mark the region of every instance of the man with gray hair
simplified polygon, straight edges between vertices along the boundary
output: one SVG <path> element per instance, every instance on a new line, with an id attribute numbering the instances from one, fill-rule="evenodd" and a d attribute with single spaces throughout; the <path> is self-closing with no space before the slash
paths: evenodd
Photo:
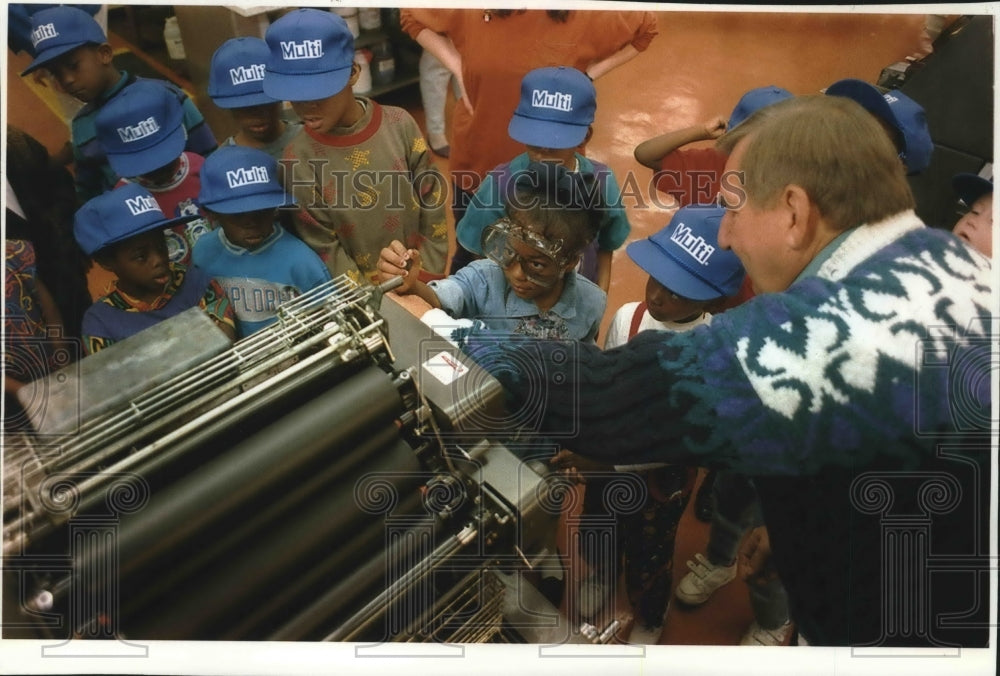
<path id="1" fill-rule="evenodd" d="M 801 642 L 816 645 L 985 645 L 987 636 L 990 373 L 997 363 L 990 264 L 948 232 L 927 228 L 918 219 L 897 151 L 876 121 L 856 103 L 840 97 L 793 98 L 767 107 L 718 141 L 729 156 L 720 201 L 726 208 L 718 243 L 739 255 L 758 296 L 714 318 L 712 323 L 681 334 L 643 333 L 624 346 L 607 352 L 550 341 L 530 344 L 474 332 L 462 337 L 466 351 L 501 380 L 513 404 L 530 401 L 540 404 L 538 435 L 573 429 L 558 442 L 578 454 L 613 463 L 675 462 L 725 466 L 754 477 L 769 534 L 771 562 L 785 585 Z M 757 554 L 769 552 L 764 539 Z"/>

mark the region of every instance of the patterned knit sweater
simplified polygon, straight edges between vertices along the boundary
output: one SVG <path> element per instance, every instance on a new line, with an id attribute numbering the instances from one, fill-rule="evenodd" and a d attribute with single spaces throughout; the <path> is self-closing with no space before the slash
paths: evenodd
<path id="1" fill-rule="evenodd" d="M 781 293 L 762 295 L 713 319 L 712 324 L 679 334 L 641 333 L 625 346 L 609 351 L 538 341 L 527 350 L 515 341 L 467 337 L 466 350 L 500 379 L 513 403 L 544 398 L 540 432 L 576 452 L 616 464 L 660 461 L 725 466 L 756 477 L 778 569 L 789 593 L 793 616 L 810 643 L 841 645 L 877 642 L 933 644 L 944 634 L 886 632 L 885 616 L 880 587 L 885 512 L 868 504 L 882 490 L 857 483 L 866 476 L 889 472 L 888 491 L 896 496 L 894 507 L 921 511 L 928 488 L 909 499 L 893 493 L 911 490 L 896 485 L 902 477 L 933 471 L 948 477 L 943 485 L 953 485 L 959 463 L 947 462 L 938 445 L 971 437 L 980 440 L 969 447 L 979 462 L 990 415 L 989 365 L 997 363 L 989 262 L 948 233 L 925 228 L 911 211 L 853 230 L 818 270 Z M 960 489 L 962 508 L 949 511 L 968 535 L 972 513 L 985 507 Z M 943 551 L 957 531 L 935 524 L 932 542 Z M 952 594 L 950 610 L 960 612 L 976 605 L 967 587 L 964 596 Z M 986 635 L 958 633 L 943 640 L 973 645 Z M 952 543 L 955 555 L 969 555 L 968 546 Z M 520 366 L 529 359 L 542 360 L 542 368 Z"/>
<path id="2" fill-rule="evenodd" d="M 446 216 L 447 192 L 445 180 L 431 162 L 428 148 L 414 120 L 401 108 L 382 106 L 368 99 L 359 98 L 366 112 L 355 125 L 327 135 L 306 129 L 286 146 L 282 162 L 286 165 L 285 186 L 295 196 L 298 207 L 295 218 L 296 233 L 318 253 L 334 276 L 347 273 L 357 282 L 367 281 L 374 276 L 381 249 L 395 239 L 421 252 L 423 270 L 436 275 L 443 274 L 448 245 Z"/>

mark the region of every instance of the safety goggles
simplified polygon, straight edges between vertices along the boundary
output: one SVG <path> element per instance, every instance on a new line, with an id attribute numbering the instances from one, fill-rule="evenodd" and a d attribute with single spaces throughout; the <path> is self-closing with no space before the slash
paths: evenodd
<path id="1" fill-rule="evenodd" d="M 567 258 L 562 254 L 563 244 L 561 239 L 549 240 L 506 218 L 502 218 L 484 230 L 481 242 L 483 254 L 490 260 L 498 264 L 502 269 L 506 269 L 515 262 L 519 263 L 525 277 L 534 284 L 545 287 L 551 287 L 561 278 Z"/>

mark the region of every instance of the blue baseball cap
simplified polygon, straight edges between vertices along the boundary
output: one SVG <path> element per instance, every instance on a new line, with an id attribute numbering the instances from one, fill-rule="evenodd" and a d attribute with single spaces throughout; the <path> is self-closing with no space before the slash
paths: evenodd
<path id="1" fill-rule="evenodd" d="M 520 101 L 509 124 L 508 133 L 511 138 L 526 145 L 557 149 L 573 148 L 583 143 L 596 112 L 596 91 L 593 83 L 587 75 L 575 68 L 561 66 L 535 69 L 526 74 L 522 80 Z"/>
<path id="2" fill-rule="evenodd" d="M 663 286 L 677 295 L 690 300 L 706 301 L 733 296 L 740 290 L 745 274 L 742 263 L 732 251 L 723 249 L 718 244 L 718 232 L 725 209 L 712 205 L 694 205 L 680 208 L 673 216 L 668 225 L 646 239 L 633 242 L 625 249 L 630 258 Z"/>
<path id="3" fill-rule="evenodd" d="M 36 56 L 29 67 L 20 74 L 26 75 L 80 46 L 88 44 L 98 45 L 108 42 L 105 33 L 93 17 L 84 10 L 68 6 L 59 6 L 32 14 L 30 39 Z"/>
<path id="4" fill-rule="evenodd" d="M 157 228 L 166 228 L 179 223 L 185 223 L 195 219 L 198 215 L 189 215 L 167 219 L 153 196 L 143 187 L 135 183 L 126 183 L 117 188 L 89 200 L 75 213 L 73 229 L 75 239 L 86 254 L 90 255 L 110 245 Z"/>
<path id="5" fill-rule="evenodd" d="M 970 173 L 959 173 L 952 178 L 952 185 L 954 190 L 965 204 L 967 207 L 972 207 L 974 203 L 984 195 L 992 193 L 993 189 L 993 182 L 990 180 L 976 174 Z"/>
<path id="6" fill-rule="evenodd" d="M 162 83 L 154 80 L 140 79 L 128 85 L 101 108 L 95 119 L 96 135 L 107 156 L 112 169 L 122 177 L 136 177 L 163 167 L 179 157 L 183 153 L 188 135 L 183 125 L 183 108 L 176 95 Z"/>
<path id="7" fill-rule="evenodd" d="M 262 90 L 275 99 L 285 101 L 309 101 L 327 98 L 343 90 L 348 84 L 354 62 L 354 38 L 345 20 L 335 13 L 307 8 L 289 12 L 270 25 L 265 34 L 265 40 L 269 49 Z"/>
<path id="8" fill-rule="evenodd" d="M 292 196 L 285 191 L 277 179 L 278 164 L 276 159 L 266 152 L 248 147 L 234 145 L 221 147 L 206 158 L 200 173 L 201 181 L 198 204 L 218 213 L 233 214 L 278 207 L 294 203 Z"/>
<path id="9" fill-rule="evenodd" d="M 844 79 L 831 84 L 826 90 L 826 95 L 841 96 L 854 100 L 871 113 L 899 132 L 897 143 L 900 158 L 906 167 L 908 174 L 917 174 L 928 167 L 933 150 L 933 144 L 927 123 L 924 109 L 912 99 L 898 90 L 891 90 L 884 93 L 877 87 L 859 79 Z"/>
<path id="10" fill-rule="evenodd" d="M 786 99 L 793 98 L 793 94 L 782 88 L 772 85 L 749 90 L 738 101 L 732 112 L 727 125 L 727 130 L 731 130 L 759 110 L 768 106 Z"/>
<path id="11" fill-rule="evenodd" d="M 214 52 L 210 66 L 207 93 L 216 105 L 226 109 L 247 107 L 274 103 L 278 101 L 264 93 L 263 86 L 265 66 L 269 53 L 268 45 L 263 39 L 252 37 L 238 37 L 226 41 Z"/>

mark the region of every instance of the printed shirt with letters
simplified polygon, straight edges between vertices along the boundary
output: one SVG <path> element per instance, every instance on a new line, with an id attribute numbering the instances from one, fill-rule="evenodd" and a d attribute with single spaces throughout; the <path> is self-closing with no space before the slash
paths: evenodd
<path id="1" fill-rule="evenodd" d="M 221 285 L 196 266 L 188 267 L 170 262 L 171 279 L 160 296 L 148 304 L 133 298 L 116 287 L 108 294 L 100 298 L 86 311 L 83 321 L 83 337 L 85 354 L 92 354 L 114 343 L 124 339 L 194 306 L 200 307 L 217 323 L 236 328 L 233 308 Z"/>
<path id="2" fill-rule="evenodd" d="M 180 157 L 178 168 L 172 178 L 163 185 L 153 186 L 139 179 L 134 180 L 150 192 L 166 217 L 171 218 L 190 215 L 198 215 L 197 219 L 164 229 L 167 240 L 169 259 L 173 262 L 188 266 L 191 261 L 191 253 L 196 241 L 214 228 L 213 223 L 207 219 L 196 202 L 200 189 L 200 171 L 205 159 L 197 154 L 185 151 Z M 123 179 L 117 185 L 125 185 L 129 180 Z"/>
<path id="3" fill-rule="evenodd" d="M 193 254 L 194 264 L 203 269 L 222 286 L 235 312 L 237 337 L 244 337 L 276 321 L 277 306 L 302 294 L 331 279 L 330 273 L 315 252 L 276 223 L 273 232 L 258 248 L 251 250 L 233 244 L 225 236 L 223 229 L 219 228 L 198 241 Z"/>
<path id="4" fill-rule="evenodd" d="M 551 309 L 541 313 L 534 301 L 519 298 L 510 287 L 500 266 L 489 260 L 476 260 L 445 279 L 435 280 L 428 283 L 437 295 L 443 309 L 455 318 L 479 319 L 490 329 L 528 337 L 585 341 L 594 343 L 606 305 L 607 297 L 602 289 L 574 271 L 567 272 L 561 296 Z"/>
<path id="5" fill-rule="evenodd" d="M 74 172 L 78 198 L 83 202 L 112 189 L 120 179 L 111 167 L 102 146 L 97 141 L 95 120 L 100 109 L 126 86 L 139 79 L 143 79 L 122 71 L 119 81 L 95 100 L 85 105 L 74 117 L 71 127 L 71 135 L 74 152 Z M 215 137 L 201 113 L 187 94 L 173 83 L 162 81 L 177 97 L 183 108 L 183 124 L 187 132 L 186 150 L 204 156 L 209 154 L 218 146 Z"/>
<path id="6" fill-rule="evenodd" d="M 362 118 L 352 126 L 325 135 L 306 128 L 288 144 L 282 162 L 286 166 L 285 187 L 294 196 L 299 207 L 295 212 L 296 233 L 319 255 L 334 276 L 347 274 L 359 284 L 377 278 L 377 264 L 381 250 L 395 240 L 421 252 L 423 272 L 428 273 L 427 279 L 443 274 L 447 255 L 448 231 L 445 208 L 448 202 L 446 181 L 432 163 L 426 142 L 412 117 L 403 109 L 379 104 L 363 97 L 356 97 L 365 110 Z"/>

